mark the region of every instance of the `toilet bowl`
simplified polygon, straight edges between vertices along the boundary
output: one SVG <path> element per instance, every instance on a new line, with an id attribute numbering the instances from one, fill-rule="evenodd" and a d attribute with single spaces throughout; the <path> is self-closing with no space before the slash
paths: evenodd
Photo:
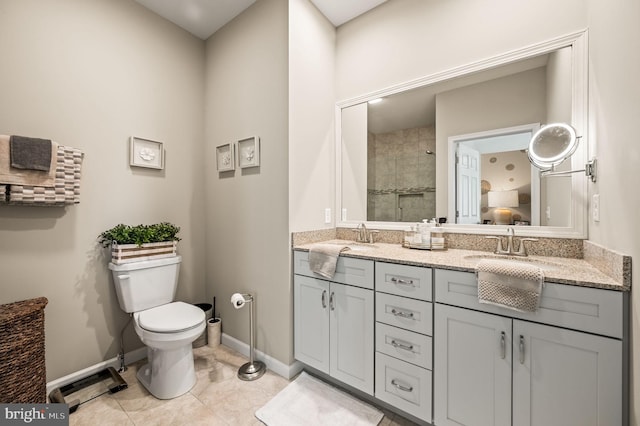
<path id="1" fill-rule="evenodd" d="M 138 371 L 137 376 L 142 385 L 153 395 L 160 399 L 171 399 L 188 392 L 196 382 L 192 348 L 192 344 L 203 332 L 206 327 L 206 316 L 203 310 L 190 304 L 173 300 L 177 286 L 180 256 L 121 264 L 110 263 L 108 268 L 112 270 L 118 299 L 121 307 L 124 311 L 133 315 L 134 328 L 139 338 L 147 347 L 147 363 Z"/>
<path id="2" fill-rule="evenodd" d="M 206 327 L 206 317 L 202 310 L 192 305 L 181 302 L 174 302 L 165 305 L 134 313 L 134 328 L 138 336 L 147 347 L 147 364 L 140 368 L 137 374 L 138 379 L 149 392 L 159 399 L 171 399 L 188 392 L 194 385 L 196 381 L 192 348 L 192 344 L 202 333 Z"/>

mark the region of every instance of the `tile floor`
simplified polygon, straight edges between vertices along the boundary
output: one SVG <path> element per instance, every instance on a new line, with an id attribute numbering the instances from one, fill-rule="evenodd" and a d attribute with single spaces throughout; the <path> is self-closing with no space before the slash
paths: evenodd
<path id="1" fill-rule="evenodd" d="M 209 425 L 213 426 L 262 425 L 253 413 L 265 404 L 289 383 L 289 381 L 269 371 L 260 379 L 252 382 L 240 381 L 236 376 L 238 367 L 247 362 L 247 358 L 222 345 L 215 349 L 205 346 L 194 349 L 194 357 L 197 380 L 196 385 L 187 393 L 177 398 L 169 400 L 159 400 L 152 396 L 136 379 L 136 370 L 144 364 L 146 359 L 129 365 L 128 371 L 120 374 L 128 384 L 128 388 L 114 394 L 105 394 L 81 405 L 76 412 L 70 415 L 70 426 L 93 425 Z M 409 426 L 413 423 L 395 414 L 383 410 L 385 414 L 379 426 Z M 73 393 L 70 398 L 89 399 Z M 93 391 L 98 394 L 102 391 Z"/>

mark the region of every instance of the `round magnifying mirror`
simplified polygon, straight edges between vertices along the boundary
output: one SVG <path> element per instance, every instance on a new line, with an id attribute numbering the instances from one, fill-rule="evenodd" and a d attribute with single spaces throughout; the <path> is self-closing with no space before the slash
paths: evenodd
<path id="1" fill-rule="evenodd" d="M 561 163 L 575 152 L 578 144 L 578 140 L 575 130 L 569 125 L 562 123 L 555 123 L 543 126 L 533 135 L 529 144 L 528 153 L 529 159 L 532 164 L 542 170 L 550 170 Z"/>

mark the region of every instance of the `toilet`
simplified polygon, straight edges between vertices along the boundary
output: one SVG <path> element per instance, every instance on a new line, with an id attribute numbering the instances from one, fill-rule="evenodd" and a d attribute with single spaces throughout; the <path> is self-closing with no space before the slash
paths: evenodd
<path id="1" fill-rule="evenodd" d="M 192 348 L 192 344 L 203 332 L 206 327 L 206 317 L 203 310 L 193 305 L 174 300 L 178 279 L 181 256 L 121 264 L 109 263 L 109 268 L 112 272 L 117 295 L 121 309 L 133 315 L 134 329 L 141 340 L 147 347 L 147 363 L 137 373 L 138 379 L 151 394 L 160 399 L 171 399 L 186 393 L 192 388 L 196 381 Z"/>

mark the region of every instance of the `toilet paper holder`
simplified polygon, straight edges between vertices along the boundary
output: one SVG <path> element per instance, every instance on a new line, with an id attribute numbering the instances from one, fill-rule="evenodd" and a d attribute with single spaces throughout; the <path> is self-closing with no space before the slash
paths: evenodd
<path id="1" fill-rule="evenodd" d="M 266 367 L 263 362 L 255 360 L 254 349 L 254 322 L 255 298 L 250 294 L 246 294 L 234 293 L 231 298 L 231 302 L 235 309 L 240 309 L 247 303 L 251 304 L 250 315 L 250 358 L 249 362 L 242 365 L 239 369 L 237 375 L 239 379 L 247 381 L 255 380 L 261 377 L 266 371 Z"/>

